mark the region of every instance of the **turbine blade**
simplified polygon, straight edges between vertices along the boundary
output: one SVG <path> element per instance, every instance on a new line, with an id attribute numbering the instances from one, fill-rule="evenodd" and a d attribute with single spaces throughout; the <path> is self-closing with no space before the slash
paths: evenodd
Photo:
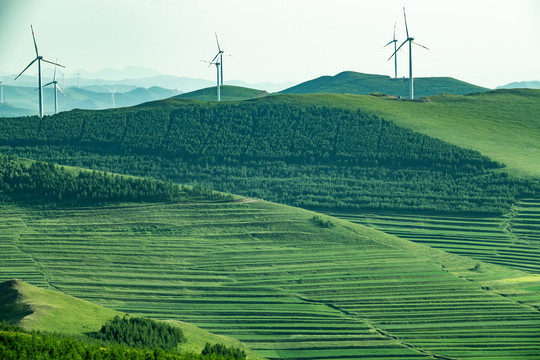
<path id="1" fill-rule="evenodd" d="M 212 60 L 211 62 L 214 62 L 221 53 L 222 52 L 218 52 Z"/>
<path id="2" fill-rule="evenodd" d="M 56 84 L 56 87 L 65 97 L 66 95 L 59 86 L 60 85 Z"/>
<path id="3" fill-rule="evenodd" d="M 56 66 L 59 66 L 64 68 L 66 67 L 62 65 L 48 60 L 42 58 L 41 60 L 48 63 L 52 64 Z"/>
<path id="4" fill-rule="evenodd" d="M 407 40 L 405 40 L 396 50 L 390 57 L 388 60 L 390 60 L 401 48 L 407 41 L 411 41 L 409 39 Z"/>
<path id="5" fill-rule="evenodd" d="M 14 80 L 14 81 L 22 75 L 34 62 L 38 60 L 38 58 L 35 59 L 22 71 L 21 72 Z"/>
<path id="6" fill-rule="evenodd" d="M 43 87 L 50 86 L 48 85 L 54 84 L 54 82 L 50 82 L 42 86 Z"/>
<path id="7" fill-rule="evenodd" d="M 55 66 L 54 70 L 53 81 L 57 80 L 56 79 L 56 76 L 57 66 Z M 58 65 L 58 59 L 56 59 L 56 65 Z"/>
<path id="8" fill-rule="evenodd" d="M 218 49 L 221 53 L 221 50 L 218 39 L 217 32 L 215 32 L 216 41 L 217 43 Z"/>
<path id="9" fill-rule="evenodd" d="M 391 41 L 385 45 L 384 44 L 383 48 L 393 43 L 395 41 L 393 40 Z"/>
<path id="10" fill-rule="evenodd" d="M 209 67 L 214 64 L 216 64 L 214 62 L 210 62 L 205 60 L 201 60 L 201 62 L 208 63 L 209 64 L 208 67 Z"/>
<path id="11" fill-rule="evenodd" d="M 36 54 L 37 58 L 39 56 L 38 51 L 37 44 L 36 42 L 34 33 L 32 25 L 31 24 L 31 28 L 33 39 L 33 40 L 35 47 Z"/>
<path id="12" fill-rule="evenodd" d="M 405 10 L 405 7 L 403 7 L 404 16 L 405 24 L 406 28 L 407 38 L 409 38 L 408 28 L 407 26 L 407 22 Z"/>
<path id="13" fill-rule="evenodd" d="M 394 31 L 393 40 L 396 41 L 395 35 L 396 31 L 396 23 L 395 21 L 394 27 Z"/>
<path id="14" fill-rule="evenodd" d="M 412 43 L 414 43 L 414 44 L 422 47 L 428 50 L 431 50 L 429 48 L 425 46 L 413 41 Z"/>

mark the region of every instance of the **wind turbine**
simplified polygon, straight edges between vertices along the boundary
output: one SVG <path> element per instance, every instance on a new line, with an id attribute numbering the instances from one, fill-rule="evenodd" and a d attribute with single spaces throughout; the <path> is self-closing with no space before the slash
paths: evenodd
<path id="1" fill-rule="evenodd" d="M 58 114 L 58 105 L 57 94 L 57 90 L 60 90 L 65 97 L 65 94 L 59 86 L 57 81 L 56 80 L 56 70 L 57 68 L 55 67 L 53 79 L 54 80 L 48 83 L 43 86 L 44 87 L 51 85 L 55 86 L 54 87 L 54 92 L 55 110 L 55 114 Z"/>
<path id="2" fill-rule="evenodd" d="M 115 108 L 115 95 L 117 91 L 117 88 L 115 88 L 112 90 L 108 88 L 107 89 L 111 94 L 112 107 Z"/>
<path id="3" fill-rule="evenodd" d="M 218 49 L 218 52 L 212 61 L 213 63 L 217 58 L 219 55 L 219 60 L 221 72 L 221 85 L 223 85 L 223 56 L 224 50 L 221 49 L 219 43 L 217 32 L 215 32 L 216 41 Z"/>
<path id="4" fill-rule="evenodd" d="M 396 28 L 396 22 L 394 25 L 394 31 L 393 40 L 386 44 L 383 48 L 384 48 L 389 45 L 393 43 L 394 43 L 394 55 L 397 50 L 397 41 L 395 36 Z M 394 56 L 395 62 L 395 77 L 397 80 L 397 55 Z"/>
<path id="5" fill-rule="evenodd" d="M 3 96 L 3 79 L 0 75 L 0 104 L 3 104 L 4 103 Z"/>
<path id="6" fill-rule="evenodd" d="M 50 61 L 43 59 L 43 57 L 39 55 L 37 46 L 33 29 L 32 24 L 31 26 L 32 34 L 35 47 L 36 54 L 36 58 L 14 79 L 14 81 L 22 75 L 34 62 L 38 61 L 38 72 L 39 106 L 39 114 L 40 118 L 43 118 L 43 91 L 42 84 L 41 65 L 41 61 L 42 61 L 58 66 L 65 67 L 57 63 L 54 63 Z"/>
<path id="7" fill-rule="evenodd" d="M 409 73 L 410 99 L 414 99 L 413 79 L 412 68 L 412 45 L 413 43 L 426 49 L 429 50 L 429 48 L 415 42 L 414 43 L 414 38 L 409 36 L 406 17 L 405 8 L 404 9 L 403 7 L 405 24 L 406 28 L 407 38 L 398 48 L 392 55 L 389 59 L 389 61 L 391 57 L 396 55 L 397 51 L 399 51 L 404 44 L 408 42 L 409 42 Z"/>

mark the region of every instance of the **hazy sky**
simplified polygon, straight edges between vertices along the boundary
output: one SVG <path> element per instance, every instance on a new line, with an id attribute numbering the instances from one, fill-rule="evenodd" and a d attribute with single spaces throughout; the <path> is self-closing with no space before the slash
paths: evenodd
<path id="1" fill-rule="evenodd" d="M 401 0 L 366 1 L 356 0 L 220 0 L 193 1 L 174 0 L 0 0 L 0 74 L 20 72 L 35 56 L 30 28 L 32 23 L 41 55 L 53 61 L 57 58 L 73 72 L 80 68 L 94 72 L 107 67 L 122 68 L 131 65 L 153 68 L 164 74 L 211 79 L 215 78 L 215 67 L 208 68 L 200 59 L 211 60 L 217 51 L 214 35 L 216 30 L 222 47 L 233 56 L 224 59 L 225 81 L 232 79 L 250 82 L 300 82 L 323 75 L 332 75 L 347 70 L 369 73 L 394 75 L 394 61 L 386 61 L 392 52 L 389 48 L 380 48 L 392 39 L 394 22 L 397 23 L 397 40 L 405 40 L 403 5 L 406 9 L 410 35 L 431 50 L 413 47 L 414 76 L 450 76 L 482 86 L 493 87 L 514 81 L 540 80 L 540 0 Z M 398 54 L 398 76 L 408 76 L 408 46 Z M 52 66 L 43 70 L 52 73 Z"/>

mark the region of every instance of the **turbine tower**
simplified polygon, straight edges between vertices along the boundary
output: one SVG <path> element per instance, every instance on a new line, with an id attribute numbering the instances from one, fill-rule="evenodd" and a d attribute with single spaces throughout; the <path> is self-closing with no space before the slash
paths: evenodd
<path id="1" fill-rule="evenodd" d="M 217 91 L 217 101 L 220 102 L 220 65 L 222 65 L 218 62 L 213 62 L 215 61 L 209 62 L 210 61 L 201 60 L 201 61 L 209 64 L 208 67 L 212 66 L 210 65 L 214 65 L 216 66 L 217 76 L 217 87 L 216 85 Z M 216 56 L 217 58 L 217 55 Z"/>
<path id="2" fill-rule="evenodd" d="M 115 95 L 117 91 L 117 88 L 115 88 L 112 90 L 108 88 L 107 89 L 111 94 L 112 107 L 115 108 Z"/>
<path id="3" fill-rule="evenodd" d="M 397 41 L 395 36 L 396 28 L 396 22 L 394 25 L 394 31 L 393 40 L 386 44 L 383 48 L 393 43 L 394 43 L 394 54 L 397 50 Z M 395 79 L 397 79 L 397 55 L 394 56 L 395 64 Z"/>
<path id="4" fill-rule="evenodd" d="M 405 43 L 409 42 L 409 79 L 410 95 L 410 99 L 414 99 L 414 88 L 413 84 L 412 63 L 412 45 L 413 43 L 426 49 L 429 50 L 429 48 L 415 42 L 413 37 L 409 36 L 406 17 L 405 8 L 403 8 L 404 14 L 405 26 L 406 28 L 407 38 L 393 54 L 389 59 L 397 53 Z"/>
<path id="5" fill-rule="evenodd" d="M 57 81 L 56 80 L 56 70 L 57 68 L 55 67 L 53 79 L 54 80 L 44 85 L 43 87 L 50 86 L 48 85 L 53 85 L 54 87 L 54 92 L 55 110 L 55 114 L 58 114 L 58 107 L 57 90 L 60 90 L 65 97 L 65 94 L 59 86 Z M 58 59 L 57 62 L 58 64 Z"/>
<path id="6" fill-rule="evenodd" d="M 38 98 L 39 106 L 39 113 L 40 119 L 43 118 L 43 91 L 42 84 L 41 65 L 41 61 L 42 61 L 58 66 L 65 67 L 57 63 L 54 63 L 50 61 L 43 59 L 43 57 L 39 55 L 37 46 L 33 29 L 32 24 L 31 26 L 32 34 L 35 47 L 36 54 L 36 58 L 32 61 L 30 63 L 14 80 L 14 81 L 22 75 L 33 63 L 37 61 L 38 65 L 38 88 L 39 100 Z"/>

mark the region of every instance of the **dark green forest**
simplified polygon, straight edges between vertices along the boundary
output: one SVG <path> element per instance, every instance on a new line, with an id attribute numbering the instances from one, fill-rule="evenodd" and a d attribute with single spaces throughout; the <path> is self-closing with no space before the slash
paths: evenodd
<path id="1" fill-rule="evenodd" d="M 0 119 L 0 152 L 46 161 L 203 186 L 214 189 L 302 207 L 348 208 L 353 209 L 500 213 L 508 210 L 518 196 L 540 193 L 538 181 L 513 179 L 501 170 L 502 164 L 495 162 L 475 151 L 462 148 L 403 128 L 381 118 L 364 112 L 325 107 L 314 107 L 289 104 L 262 104 L 253 102 L 222 104 L 180 104 L 166 106 L 148 105 L 134 108 L 103 111 L 72 111 L 40 119 L 33 117 Z"/>
<path id="2" fill-rule="evenodd" d="M 158 348 L 166 350 L 176 350 L 179 344 L 186 340 L 181 329 L 177 328 L 165 323 L 160 323 L 153 320 L 139 317 L 123 318 L 117 316 L 106 324 L 97 332 L 89 333 L 88 336 L 100 340 L 126 345 L 130 347 L 149 348 Z"/>
<path id="3" fill-rule="evenodd" d="M 69 172 L 53 164 L 37 161 L 27 165 L 14 157 L 0 154 L 0 200 L 7 201 L 23 201 L 27 203 L 47 203 L 56 202 L 78 204 L 141 201 L 184 201 L 194 199 L 208 198 L 218 200 L 231 200 L 230 196 L 223 195 L 200 188 L 193 188 L 181 186 L 168 182 L 149 179 L 135 178 L 95 171 L 81 171 L 77 173 Z"/>

